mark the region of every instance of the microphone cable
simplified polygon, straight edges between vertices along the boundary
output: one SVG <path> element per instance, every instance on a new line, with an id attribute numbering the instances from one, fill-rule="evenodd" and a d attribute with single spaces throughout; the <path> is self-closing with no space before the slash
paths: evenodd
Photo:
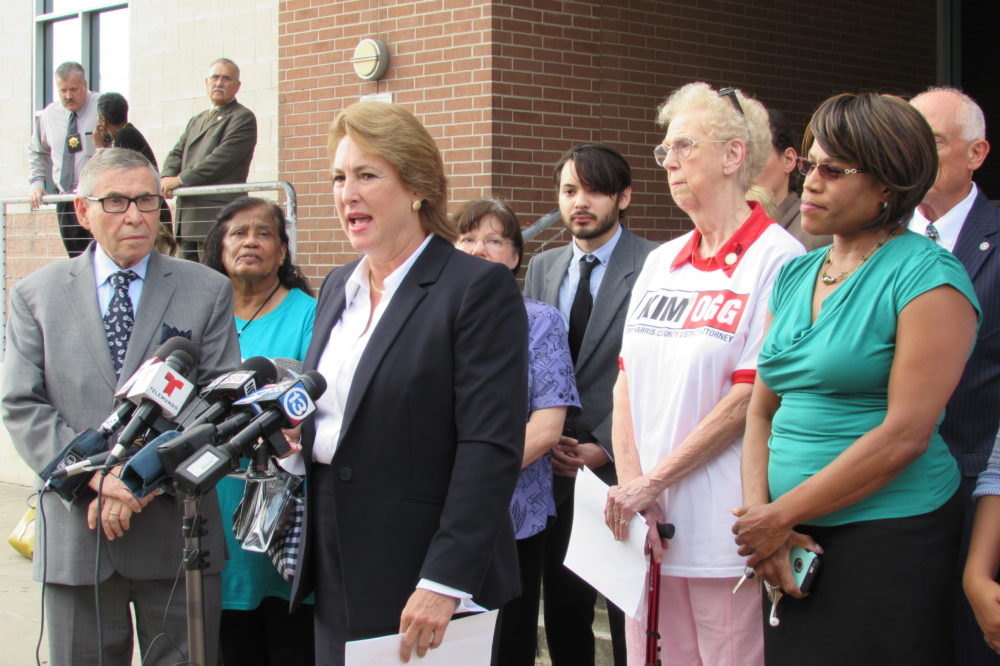
<path id="1" fill-rule="evenodd" d="M 40 555 L 42 559 L 42 583 L 40 607 L 40 628 L 35 650 L 36 666 L 42 666 L 40 652 L 45 630 L 45 600 L 47 569 L 47 523 L 45 519 L 45 513 L 43 501 L 43 494 L 48 486 L 44 486 L 37 491 L 37 507 L 41 521 L 42 529 L 41 539 L 42 547 Z"/>

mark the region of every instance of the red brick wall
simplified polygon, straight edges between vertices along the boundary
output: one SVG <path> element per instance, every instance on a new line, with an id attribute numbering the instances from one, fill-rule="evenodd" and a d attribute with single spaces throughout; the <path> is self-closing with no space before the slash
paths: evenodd
<path id="1" fill-rule="evenodd" d="M 818 102 L 837 91 L 870 89 L 911 94 L 932 83 L 935 75 L 935 0 L 887 0 L 874 9 L 867 3 L 845 1 L 817 7 L 787 0 L 754 3 L 732 0 L 681 2 L 483 1 L 361 2 L 350 0 L 282 0 L 279 7 L 280 170 L 299 192 L 299 261 L 314 278 L 354 257 L 336 221 L 327 169 L 326 128 L 338 110 L 369 93 L 387 92 L 418 115 L 440 144 L 450 179 L 452 208 L 467 198 L 488 194 L 510 200 L 525 226 L 556 206 L 550 168 L 564 149 L 579 142 L 604 140 L 622 150 L 633 165 L 635 181 L 629 226 L 649 238 L 661 241 L 689 228 L 683 214 L 672 206 L 661 171 L 652 160 L 651 147 L 663 137 L 655 122 L 655 108 L 674 88 L 693 80 L 738 86 L 786 113 L 799 131 Z M 388 72 L 380 82 L 360 82 L 348 62 L 356 44 L 366 36 L 386 40 L 391 54 Z"/>

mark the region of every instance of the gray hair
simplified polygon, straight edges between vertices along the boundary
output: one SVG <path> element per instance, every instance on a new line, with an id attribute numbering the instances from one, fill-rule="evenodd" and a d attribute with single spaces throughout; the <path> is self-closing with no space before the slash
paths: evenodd
<path id="1" fill-rule="evenodd" d="M 137 151 L 121 148 L 105 148 L 97 151 L 87 162 L 81 172 L 77 191 L 80 196 L 93 196 L 97 181 L 101 175 L 107 171 L 125 171 L 137 168 L 148 168 L 156 184 L 156 194 L 160 193 L 160 179 L 158 171 L 147 158 Z"/>
<path id="2" fill-rule="evenodd" d="M 55 71 L 55 78 L 64 81 L 66 81 L 75 76 L 78 76 L 82 79 L 86 79 L 85 71 L 82 65 L 73 61 L 68 61 L 59 65 Z"/>
<path id="3" fill-rule="evenodd" d="M 958 97 L 961 102 L 961 108 L 955 118 L 956 122 L 961 129 L 962 139 L 966 141 L 984 140 L 986 136 L 985 118 L 981 107 L 967 94 L 957 88 L 945 86 L 938 86 L 929 88 L 915 97 L 910 101 L 915 101 L 923 95 L 936 92 L 950 93 Z"/>
<path id="4" fill-rule="evenodd" d="M 240 68 L 232 59 L 221 57 L 214 60 L 210 63 L 209 70 L 216 64 L 225 64 L 230 66 L 234 69 L 236 81 L 240 81 Z"/>
<path id="5" fill-rule="evenodd" d="M 705 82 L 694 82 L 685 85 L 673 92 L 667 100 L 658 108 L 657 122 L 666 129 L 676 116 L 691 111 L 700 111 L 699 120 L 706 133 L 715 140 L 739 139 L 747 146 L 747 155 L 739 172 L 740 183 L 744 191 L 749 190 L 753 180 L 763 168 L 772 149 L 772 142 L 768 115 L 764 106 L 756 100 L 746 96 L 742 90 L 736 89 L 735 93 L 743 114 L 738 111 L 732 102 Z"/>

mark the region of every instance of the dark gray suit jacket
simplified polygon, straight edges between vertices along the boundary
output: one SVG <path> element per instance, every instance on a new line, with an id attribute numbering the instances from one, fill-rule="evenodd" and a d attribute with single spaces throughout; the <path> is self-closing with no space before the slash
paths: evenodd
<path id="1" fill-rule="evenodd" d="M 1000 211 L 980 191 L 960 231 L 953 253 L 965 266 L 972 281 L 983 315 L 975 346 L 959 383 L 947 405 L 940 432 L 958 462 L 961 473 L 973 484 L 977 476 L 985 467 L 1000 424 L 1000 303 L 1000 251 L 996 248 L 1000 240 Z"/>
<path id="2" fill-rule="evenodd" d="M 257 140 L 257 123 L 254 113 L 234 100 L 217 111 L 207 110 L 191 118 L 177 143 L 164 160 L 162 176 L 179 176 L 184 186 L 196 186 L 239 183 L 246 183 Z M 213 225 L 216 215 L 227 204 L 242 194 L 220 194 L 177 199 L 177 236 L 188 240 L 203 239 Z"/>
<path id="3" fill-rule="evenodd" d="M 620 352 L 625 318 L 632 288 L 647 256 L 658 245 L 639 237 L 624 228 L 612 255 L 601 283 L 575 365 L 575 373 L 582 406 L 578 416 L 567 418 L 567 429 L 576 433 L 581 442 L 595 441 L 613 458 L 611 436 L 612 390 L 618 374 L 618 357 Z M 569 244 L 537 254 L 529 263 L 525 280 L 525 296 L 558 306 L 559 289 L 573 256 L 573 247 Z M 606 482 L 613 481 L 614 467 L 609 464 L 595 471 Z"/>
<path id="4" fill-rule="evenodd" d="M 2 415 L 16 449 L 32 469 L 39 473 L 82 429 L 97 427 L 112 411 L 116 386 L 129 378 L 143 361 L 151 356 L 173 329 L 190 333 L 190 339 L 201 347 L 198 370 L 187 378 L 201 385 L 239 364 L 240 356 L 233 320 L 233 305 L 230 282 L 222 275 L 198 264 L 152 253 L 120 379 L 114 374 L 98 304 L 93 265 L 94 242 L 89 249 L 78 257 L 49 264 L 21 280 L 11 291 L 2 392 Z M 132 520 L 131 529 L 122 537 L 110 543 L 102 539 L 101 581 L 116 571 L 127 578 L 151 580 L 175 578 L 181 556 L 181 500 L 160 495 Z M 45 528 L 40 513 L 33 576 L 41 581 L 43 552 L 47 561 L 46 581 L 69 585 L 90 585 L 94 583 L 95 534 L 86 524 L 87 504 L 67 509 L 54 493 L 45 493 Z M 220 571 L 224 562 L 224 543 L 220 528 L 218 504 L 214 492 L 206 496 L 200 509 L 208 517 L 209 533 L 202 544 L 211 551 L 209 573 Z"/>

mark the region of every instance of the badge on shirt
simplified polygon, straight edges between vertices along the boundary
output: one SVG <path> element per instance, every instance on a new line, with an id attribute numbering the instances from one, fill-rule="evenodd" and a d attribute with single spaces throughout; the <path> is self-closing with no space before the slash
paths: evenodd
<path id="1" fill-rule="evenodd" d="M 75 153 L 81 151 L 82 149 L 81 137 L 79 133 L 75 133 L 67 136 L 66 143 L 66 149 L 71 153 Z"/>

